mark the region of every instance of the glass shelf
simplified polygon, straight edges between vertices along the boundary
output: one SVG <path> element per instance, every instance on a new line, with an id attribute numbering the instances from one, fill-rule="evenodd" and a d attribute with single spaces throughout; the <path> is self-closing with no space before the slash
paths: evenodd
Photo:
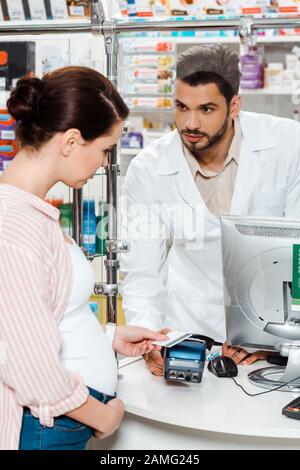
<path id="1" fill-rule="evenodd" d="M 245 15 L 216 15 L 194 16 L 190 16 L 186 15 L 182 16 L 152 16 L 148 17 L 128 16 L 120 16 L 118 15 L 113 17 L 117 24 L 120 25 L 125 24 L 129 22 L 134 23 L 150 24 L 152 22 L 175 22 L 182 23 L 180 22 L 203 21 L 223 21 L 234 20 L 249 19 L 254 18 L 255 20 L 276 19 L 274 20 L 281 19 L 283 20 L 288 19 L 296 19 L 300 18 L 300 11 L 299 14 L 283 14 L 273 13 Z"/>
<path id="2" fill-rule="evenodd" d="M 79 31 L 86 32 L 91 30 L 90 22 L 90 18 L 83 18 L 79 19 L 70 19 L 54 20 L 50 19 L 46 20 L 35 20 L 13 21 L 0 21 L 0 35 L 6 32 L 15 32 L 22 31 L 25 35 L 26 31 L 38 33 L 46 32 L 48 31 L 61 32 L 63 33 L 67 31 Z"/>

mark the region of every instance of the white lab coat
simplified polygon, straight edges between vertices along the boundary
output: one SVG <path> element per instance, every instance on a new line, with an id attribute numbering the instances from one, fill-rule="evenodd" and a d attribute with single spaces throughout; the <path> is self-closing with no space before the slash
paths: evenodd
<path id="1" fill-rule="evenodd" d="M 127 212 L 123 220 L 123 234 L 131 243 L 131 252 L 121 257 L 121 269 L 126 275 L 123 290 L 123 305 L 128 323 L 159 330 L 164 326 L 177 330 L 205 334 L 221 341 L 225 339 L 225 333 L 220 220 L 209 212 L 197 188 L 182 149 L 182 144 L 178 132 L 174 131 L 148 147 L 132 161 L 125 182 L 124 192 L 129 208 L 137 203 L 143 205 L 139 211 Z M 230 213 L 236 215 L 243 215 L 300 217 L 300 124 L 294 121 L 256 113 L 240 112 L 240 120 L 243 136 L 238 170 Z M 178 207 L 178 217 L 170 218 L 163 209 L 159 215 L 160 219 L 149 218 L 147 208 L 153 203 L 157 211 L 168 204 Z M 159 219 L 170 232 L 168 243 L 161 237 L 148 237 L 149 229 L 154 230 Z M 183 234 L 182 238 L 173 236 L 180 225 L 197 221 L 197 232 L 193 240 L 190 233 Z M 185 207 L 184 211 L 192 220 L 183 220 L 181 207 Z M 199 214 L 199 207 L 203 209 L 204 221 Z M 204 232 L 204 243 L 201 248 L 201 232 Z"/>

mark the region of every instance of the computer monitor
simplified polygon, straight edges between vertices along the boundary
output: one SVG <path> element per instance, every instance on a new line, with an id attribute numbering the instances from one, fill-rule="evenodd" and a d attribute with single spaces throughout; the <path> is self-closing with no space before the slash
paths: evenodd
<path id="1" fill-rule="evenodd" d="M 226 216 L 221 219 L 225 309 L 227 336 L 227 340 L 230 345 L 241 347 L 249 351 L 258 350 L 276 351 L 289 358 L 287 368 L 273 368 L 261 369 L 249 375 L 249 380 L 259 386 L 266 388 L 273 388 L 289 382 L 300 376 L 300 310 L 299 299 L 293 299 L 293 295 L 300 287 L 300 221 L 277 218 Z M 286 386 L 282 390 L 300 391 L 300 378 Z"/>

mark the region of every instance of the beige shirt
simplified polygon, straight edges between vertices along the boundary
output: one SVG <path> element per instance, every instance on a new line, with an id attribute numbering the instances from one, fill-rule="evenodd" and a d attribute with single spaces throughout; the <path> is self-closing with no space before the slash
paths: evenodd
<path id="1" fill-rule="evenodd" d="M 238 117 L 235 121 L 235 134 L 223 167 L 219 172 L 215 172 L 203 169 L 193 155 L 188 150 L 184 145 L 184 152 L 190 167 L 196 185 L 209 211 L 217 217 L 231 213 L 230 212 L 231 205 L 234 189 L 238 168 L 242 141 L 242 131 L 239 119 Z"/>

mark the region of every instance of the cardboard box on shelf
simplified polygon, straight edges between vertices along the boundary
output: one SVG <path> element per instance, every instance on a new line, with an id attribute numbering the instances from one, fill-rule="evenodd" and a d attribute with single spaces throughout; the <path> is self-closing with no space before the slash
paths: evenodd
<path id="1" fill-rule="evenodd" d="M 300 0 L 278 0 L 274 2 L 278 4 L 279 13 L 296 13 L 300 12 Z"/>
<path id="2" fill-rule="evenodd" d="M 238 15 L 239 13 L 239 0 L 203 0 L 203 13 L 206 15 L 227 15 L 229 16 L 234 15 Z"/>
<path id="3" fill-rule="evenodd" d="M 90 4 L 89 0 L 67 0 L 68 10 L 70 16 L 73 17 L 81 17 L 90 16 Z"/>
<path id="4" fill-rule="evenodd" d="M 12 21 L 21 21 L 25 20 L 25 15 L 24 2 L 21 0 L 9 0 L 7 1 L 6 2 L 6 8 L 8 15 L 8 19 Z"/>
<path id="5" fill-rule="evenodd" d="M 11 117 L 7 109 L 0 109 L 0 140 L 5 141 L 15 141 L 16 137 L 15 128 L 16 130 L 16 124 L 15 120 Z"/>
<path id="6" fill-rule="evenodd" d="M 47 19 L 47 15 L 46 8 L 44 0 L 28 0 L 28 6 L 30 18 L 33 20 L 43 20 Z"/>
<path id="7" fill-rule="evenodd" d="M 186 15 L 193 16 L 200 16 L 201 14 L 202 9 L 203 5 L 203 0 L 169 0 L 169 6 L 170 14 L 176 16 Z"/>
<path id="8" fill-rule="evenodd" d="M 56 19 L 61 20 L 68 19 L 69 15 L 68 16 L 68 11 L 67 4 L 65 0 L 45 0 L 46 3 L 45 3 L 48 14 L 49 15 L 51 19 Z"/>

